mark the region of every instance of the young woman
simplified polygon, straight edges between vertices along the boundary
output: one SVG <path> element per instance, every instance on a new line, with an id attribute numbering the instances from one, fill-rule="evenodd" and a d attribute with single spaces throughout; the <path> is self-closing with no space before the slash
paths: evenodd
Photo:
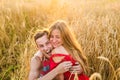
<path id="1" fill-rule="evenodd" d="M 87 72 L 88 63 L 85 54 L 83 54 L 82 50 L 74 35 L 73 34 L 69 29 L 67 25 L 64 21 L 57 21 L 51 25 L 49 29 L 50 33 L 50 41 L 52 45 L 54 48 L 53 52 L 52 50 L 52 55 L 50 59 L 50 68 L 51 70 L 55 68 L 59 63 L 66 61 L 71 61 L 73 65 L 74 66 L 76 62 L 80 62 L 79 63 L 81 66 L 83 70 L 83 72 L 80 72 L 82 73 L 78 75 L 78 79 L 76 80 L 89 80 L 89 78 L 83 73 L 86 72 Z M 69 71 L 68 71 L 63 74 L 59 75 L 58 79 L 56 80 L 60 79 L 58 80 L 74 80 L 75 76 L 75 74 L 73 74 Z"/>

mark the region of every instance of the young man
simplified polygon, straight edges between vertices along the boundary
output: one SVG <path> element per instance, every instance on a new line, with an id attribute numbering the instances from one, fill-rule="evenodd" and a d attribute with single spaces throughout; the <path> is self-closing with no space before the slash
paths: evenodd
<path id="1" fill-rule="evenodd" d="M 50 80 L 54 79 L 57 75 L 63 73 L 67 71 L 69 71 L 72 66 L 72 63 L 69 61 L 64 62 L 58 65 L 56 68 L 49 72 L 49 63 L 48 65 L 49 61 L 49 58 L 51 54 L 52 48 L 53 48 L 49 41 L 48 34 L 48 32 L 46 31 L 40 31 L 42 32 L 38 32 L 34 37 L 35 41 L 37 45 L 37 47 L 39 51 L 32 57 L 30 67 L 31 65 L 29 76 L 29 80 L 37 80 L 35 79 L 40 80 Z M 81 73 L 82 71 L 82 67 L 81 69 L 79 64 L 78 66 L 73 67 L 74 70 L 78 71 L 78 73 Z M 40 74 L 40 70 L 41 72 L 41 76 Z M 41 69 L 42 69 L 43 69 L 42 72 Z"/>

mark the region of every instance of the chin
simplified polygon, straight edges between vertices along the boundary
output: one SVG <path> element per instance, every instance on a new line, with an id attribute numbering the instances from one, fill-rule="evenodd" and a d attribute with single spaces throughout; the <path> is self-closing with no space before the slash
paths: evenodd
<path id="1" fill-rule="evenodd" d="M 56 46 L 52 46 L 55 48 L 56 48 Z"/>
<path id="2" fill-rule="evenodd" d="M 58 47 L 58 45 L 53 45 L 54 48 Z"/>
<path id="3" fill-rule="evenodd" d="M 52 47 L 57 48 L 55 47 L 60 47 L 62 45 L 55 45 Z"/>

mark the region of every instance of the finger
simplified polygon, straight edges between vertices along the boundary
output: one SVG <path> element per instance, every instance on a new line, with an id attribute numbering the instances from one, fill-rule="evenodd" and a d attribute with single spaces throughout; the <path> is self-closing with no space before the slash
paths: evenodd
<path id="1" fill-rule="evenodd" d="M 79 62 L 75 62 L 76 65 L 80 63 Z"/>
<path id="2" fill-rule="evenodd" d="M 68 68 L 70 71 L 70 68 L 73 66 L 71 65 L 67 65 L 66 68 Z"/>
<path id="3" fill-rule="evenodd" d="M 71 73 L 75 73 L 75 72 L 79 74 L 83 71 L 81 71 L 76 69 L 77 70 L 70 70 Z"/>
<path id="4" fill-rule="evenodd" d="M 68 69 L 72 72 L 73 71 L 78 71 L 80 70 L 74 69 L 70 69 L 72 68 Z"/>
<path id="5" fill-rule="evenodd" d="M 69 67 L 65 67 L 65 71 L 69 71 Z"/>
<path id="6" fill-rule="evenodd" d="M 67 64 L 65 67 L 67 69 L 69 69 L 73 66 L 71 64 Z"/>
<path id="7" fill-rule="evenodd" d="M 65 62 L 66 65 L 71 65 L 73 64 L 69 61 L 70 62 Z"/>
<path id="8" fill-rule="evenodd" d="M 72 63 L 65 63 L 64 66 L 68 67 L 72 67 Z"/>
<path id="9" fill-rule="evenodd" d="M 67 64 L 65 67 L 70 69 L 72 66 L 71 64 Z"/>
<path id="10" fill-rule="evenodd" d="M 72 65 L 71 70 L 78 69 L 79 71 L 80 67 L 78 66 L 73 66 Z"/>

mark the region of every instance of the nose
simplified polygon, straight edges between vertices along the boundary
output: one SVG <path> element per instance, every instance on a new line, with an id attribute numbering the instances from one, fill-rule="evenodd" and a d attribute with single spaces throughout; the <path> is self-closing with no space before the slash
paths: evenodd
<path id="1" fill-rule="evenodd" d="M 46 52 L 48 48 L 45 44 L 44 49 Z"/>
<path id="2" fill-rule="evenodd" d="M 56 38 L 52 38 L 52 42 L 56 42 Z"/>

